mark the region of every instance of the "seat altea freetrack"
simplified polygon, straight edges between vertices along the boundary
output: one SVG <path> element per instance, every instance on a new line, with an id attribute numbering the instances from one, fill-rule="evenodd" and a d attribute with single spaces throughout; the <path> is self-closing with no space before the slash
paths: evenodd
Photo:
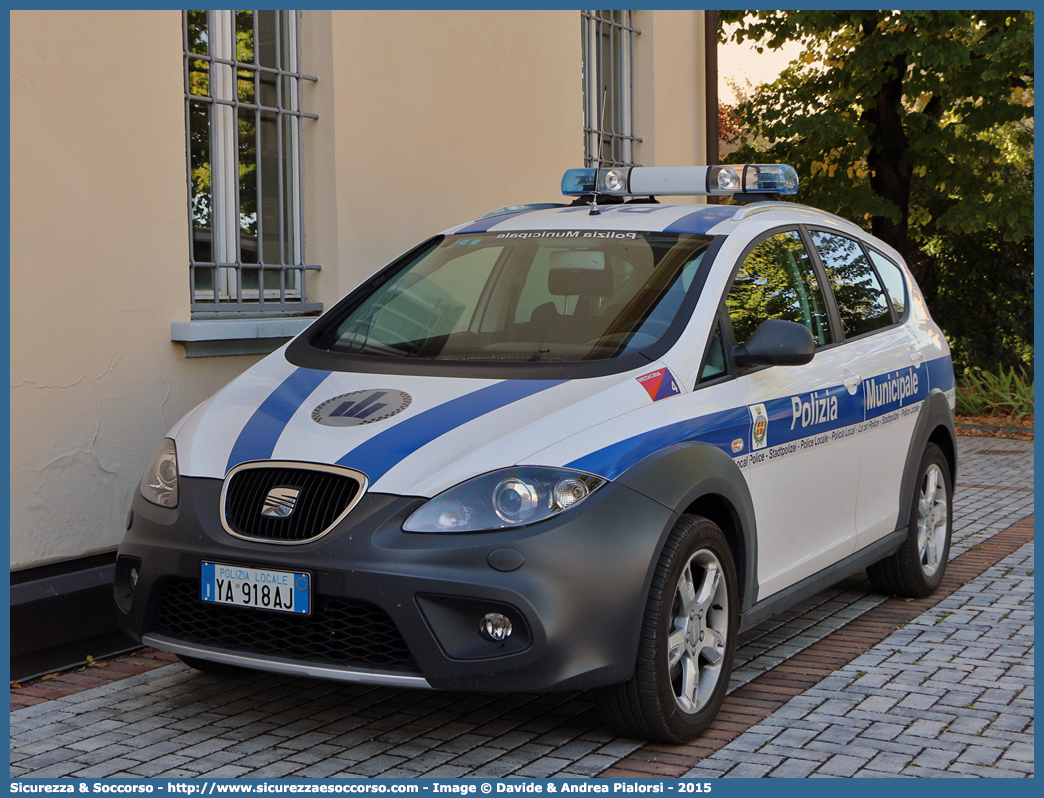
<path id="1" fill-rule="evenodd" d="M 953 426 L 954 380 L 949 348 L 899 254 L 851 222 L 771 196 L 797 192 L 797 175 L 786 165 L 569 170 L 562 181 L 572 205 L 509 206 L 427 240 L 364 282 L 289 344 L 258 363 L 174 425 L 140 484 L 117 561 L 115 589 L 124 631 L 203 670 L 244 668 L 393 686 L 502 692 L 598 688 L 605 720 L 622 734 L 669 742 L 688 741 L 708 726 L 725 697 L 739 632 L 861 568 L 885 592 L 922 597 L 939 585 L 948 557 L 956 450 Z M 659 204 L 653 196 L 733 194 L 746 205 Z"/>

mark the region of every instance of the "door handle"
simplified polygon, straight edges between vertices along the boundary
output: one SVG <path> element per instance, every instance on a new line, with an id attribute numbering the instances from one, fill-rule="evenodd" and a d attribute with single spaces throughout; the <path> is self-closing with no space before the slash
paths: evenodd
<path id="1" fill-rule="evenodd" d="M 915 363 L 920 363 L 923 358 L 923 353 L 919 350 L 911 348 L 910 357 L 911 361 Z"/>
<path id="2" fill-rule="evenodd" d="M 861 376 L 847 371 L 843 375 L 843 384 L 848 391 L 850 395 L 855 395 L 858 390 L 861 380 Z"/>

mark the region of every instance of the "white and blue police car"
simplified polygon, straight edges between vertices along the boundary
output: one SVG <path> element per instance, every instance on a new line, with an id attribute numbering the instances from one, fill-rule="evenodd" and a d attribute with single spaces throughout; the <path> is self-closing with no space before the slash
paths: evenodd
<path id="1" fill-rule="evenodd" d="M 143 478 L 117 562 L 115 592 L 124 631 L 203 670 L 249 669 L 392 686 L 506 692 L 598 688 L 605 720 L 622 734 L 668 742 L 690 740 L 709 725 L 725 696 L 739 632 L 861 568 L 881 591 L 922 597 L 939 585 L 948 559 L 956 450 L 953 426 L 954 382 L 949 348 L 899 253 L 842 218 L 773 197 L 797 192 L 797 173 L 781 164 L 569 170 L 562 183 L 573 204 L 507 206 L 422 243 L 364 282 L 288 345 L 264 359 L 175 424 Z M 661 204 L 654 198 L 673 195 L 733 195 L 747 204 Z"/>

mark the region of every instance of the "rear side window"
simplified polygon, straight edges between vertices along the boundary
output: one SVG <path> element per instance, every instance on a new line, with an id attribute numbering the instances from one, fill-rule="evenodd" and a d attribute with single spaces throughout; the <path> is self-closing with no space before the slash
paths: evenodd
<path id="1" fill-rule="evenodd" d="M 858 242 L 846 237 L 821 231 L 811 231 L 811 237 L 832 285 L 845 336 L 849 339 L 893 324 L 893 318 L 884 289 L 873 266 Z"/>
<path id="2" fill-rule="evenodd" d="M 871 249 L 870 256 L 884 285 L 890 299 L 897 318 L 903 318 L 907 304 L 907 295 L 906 282 L 900 269 L 896 264 Z"/>
<path id="3" fill-rule="evenodd" d="M 736 341 L 744 343 L 759 325 L 767 319 L 778 319 L 800 323 L 810 330 L 818 347 L 833 342 L 824 300 L 810 257 L 796 231 L 787 231 L 770 237 L 757 244 L 744 260 L 727 297 L 726 302 Z"/>

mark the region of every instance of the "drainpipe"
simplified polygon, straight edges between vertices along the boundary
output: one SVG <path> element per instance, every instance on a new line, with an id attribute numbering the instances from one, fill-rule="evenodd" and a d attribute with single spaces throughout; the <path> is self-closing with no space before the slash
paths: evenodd
<path id="1" fill-rule="evenodd" d="M 718 98 L 717 33 L 718 23 L 716 10 L 705 10 L 704 15 L 705 41 L 704 46 L 705 57 L 704 61 L 706 110 L 706 165 L 712 165 L 719 163 L 719 139 Z M 718 201 L 717 197 L 707 197 L 707 202 L 715 205 Z"/>

